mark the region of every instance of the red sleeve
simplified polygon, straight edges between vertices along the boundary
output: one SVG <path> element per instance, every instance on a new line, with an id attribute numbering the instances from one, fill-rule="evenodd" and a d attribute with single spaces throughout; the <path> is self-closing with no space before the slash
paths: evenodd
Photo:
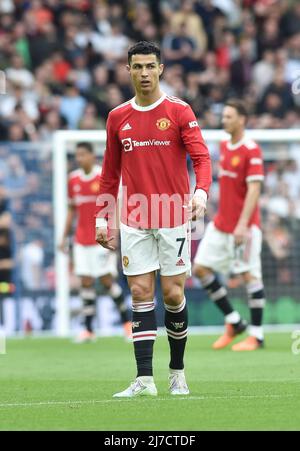
<path id="1" fill-rule="evenodd" d="M 262 152 L 259 146 L 255 145 L 255 147 L 251 148 L 252 149 L 248 148 L 247 158 L 246 175 L 246 180 L 247 182 L 256 181 L 262 181 L 264 178 L 264 172 Z"/>
<path id="2" fill-rule="evenodd" d="M 99 193 L 97 198 L 95 216 L 99 218 L 104 218 L 108 219 L 112 217 L 115 211 L 116 204 L 120 181 L 121 171 L 121 148 L 116 129 L 113 125 L 113 121 L 110 114 L 109 114 L 106 127 L 107 132 L 106 145 L 106 150 L 104 156 L 100 181 Z"/>
<path id="3" fill-rule="evenodd" d="M 68 182 L 68 201 L 69 205 L 73 205 L 74 203 L 74 196 L 72 186 L 72 181 L 71 177 L 69 177 Z"/>
<path id="4" fill-rule="evenodd" d="M 208 149 L 204 141 L 196 118 L 190 106 L 187 106 L 180 116 L 180 124 L 181 136 L 184 143 L 185 147 L 191 158 L 196 178 L 196 189 L 202 189 L 208 193 L 212 179 L 211 161 Z"/>

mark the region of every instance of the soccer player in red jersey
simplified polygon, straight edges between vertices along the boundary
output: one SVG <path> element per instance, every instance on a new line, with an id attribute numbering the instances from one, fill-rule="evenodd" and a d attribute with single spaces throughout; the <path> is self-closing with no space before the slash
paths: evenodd
<path id="1" fill-rule="evenodd" d="M 163 71 L 160 56 L 160 49 L 154 44 L 142 41 L 131 47 L 128 53 L 128 69 L 135 91 L 135 97 L 111 111 L 107 121 L 107 144 L 96 211 L 96 240 L 104 247 L 111 248 L 110 223 L 120 181 L 122 175 L 123 201 L 121 219 L 121 247 L 124 273 L 127 277 L 132 296 L 132 322 L 134 349 L 137 367 L 137 378 L 127 389 L 113 396 L 120 397 L 132 397 L 140 395 L 156 396 L 157 392 L 153 377 L 152 359 L 157 330 L 154 307 L 155 271 L 160 270 L 162 292 L 165 308 L 165 323 L 170 348 L 169 387 L 171 395 L 187 395 L 189 391 L 184 374 L 184 354 L 187 337 L 188 318 L 184 289 L 186 274 L 191 267 L 188 240 L 188 209 L 190 198 L 190 190 L 186 158 L 189 153 L 196 177 L 196 189 L 191 203 L 194 219 L 204 214 L 211 177 L 211 164 L 209 155 L 194 114 L 189 105 L 177 98 L 168 96 L 160 90 L 159 78 Z"/>
<path id="2" fill-rule="evenodd" d="M 227 297 L 227 290 L 219 281 L 215 272 L 240 274 L 246 286 L 251 317 L 251 323 L 248 337 L 231 348 L 235 351 L 248 351 L 255 350 L 263 346 L 263 338 L 262 319 L 265 300 L 261 269 L 261 256 L 262 234 L 260 227 L 260 218 L 258 204 L 264 174 L 262 154 L 261 150 L 256 143 L 245 136 L 245 129 L 247 114 L 243 101 L 232 99 L 225 106 L 222 120 L 225 131 L 230 134 L 231 139 L 221 143 L 219 175 L 219 207 L 213 222 L 209 224 L 195 256 L 193 271 L 195 275 L 199 277 L 210 297 L 225 316 L 225 333 L 214 343 L 213 348 L 220 349 L 230 344 L 236 336 L 246 330 L 247 324 L 232 307 Z"/>
<path id="3" fill-rule="evenodd" d="M 59 247 L 61 251 L 66 251 L 68 237 L 71 232 L 74 219 L 77 219 L 74 248 L 74 272 L 81 278 L 81 296 L 83 303 L 84 329 L 77 339 L 78 342 L 90 341 L 96 337 L 93 331 L 93 321 L 96 311 L 96 300 L 95 279 L 99 278 L 102 285 L 113 300 L 120 314 L 126 337 L 131 339 L 131 324 L 128 311 L 121 288 L 115 279 L 118 275 L 117 264 L 117 255 L 113 252 L 100 247 L 95 242 L 94 211 L 96 199 L 99 188 L 101 170 L 100 166 L 95 165 L 95 157 L 92 145 L 86 142 L 82 142 L 77 144 L 76 153 L 76 159 L 79 169 L 70 173 L 68 184 L 69 207 L 63 237 Z"/>

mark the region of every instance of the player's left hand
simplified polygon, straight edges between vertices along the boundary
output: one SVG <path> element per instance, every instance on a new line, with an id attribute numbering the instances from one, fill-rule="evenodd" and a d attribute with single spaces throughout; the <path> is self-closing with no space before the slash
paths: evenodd
<path id="1" fill-rule="evenodd" d="M 206 211 L 207 195 L 205 191 L 200 189 L 197 189 L 192 199 L 192 220 L 194 221 L 203 217 Z"/>
<path id="2" fill-rule="evenodd" d="M 115 250 L 115 248 L 112 244 L 112 242 L 114 239 L 114 237 L 108 237 L 108 232 L 107 228 L 102 227 L 98 227 L 96 228 L 96 232 L 95 241 L 96 241 L 103 247 L 110 250 Z"/>
<path id="3" fill-rule="evenodd" d="M 239 246 L 245 243 L 247 239 L 249 232 L 247 225 L 241 224 L 237 224 L 233 233 L 234 238 L 234 242 L 236 246 Z"/>

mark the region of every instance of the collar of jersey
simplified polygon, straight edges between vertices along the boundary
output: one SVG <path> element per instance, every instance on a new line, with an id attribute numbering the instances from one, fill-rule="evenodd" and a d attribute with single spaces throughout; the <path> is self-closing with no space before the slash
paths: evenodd
<path id="1" fill-rule="evenodd" d="M 228 150 L 232 150 L 232 151 L 237 149 L 241 146 L 242 146 L 246 139 L 244 135 L 241 140 L 234 144 L 230 143 L 232 142 L 230 141 L 227 142 L 227 146 Z"/>
<path id="2" fill-rule="evenodd" d="M 146 106 L 140 106 L 136 104 L 135 99 L 136 98 L 131 99 L 131 104 L 134 109 L 140 111 L 144 112 L 152 110 L 162 103 L 165 99 L 166 98 L 166 94 L 164 92 L 161 97 L 154 103 L 150 105 Z"/>
<path id="3" fill-rule="evenodd" d="M 88 181 L 94 178 L 97 174 L 101 172 L 101 167 L 97 165 L 94 165 L 92 171 L 88 174 L 87 174 L 81 169 L 77 170 L 79 171 L 80 178 L 84 181 Z"/>

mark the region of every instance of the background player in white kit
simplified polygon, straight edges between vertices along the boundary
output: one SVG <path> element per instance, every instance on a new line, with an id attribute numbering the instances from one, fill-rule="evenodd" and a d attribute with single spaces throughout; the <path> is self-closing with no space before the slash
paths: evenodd
<path id="1" fill-rule="evenodd" d="M 110 220 L 114 206 L 109 207 L 109 198 L 116 199 L 121 175 L 123 188 L 127 193 L 127 200 L 123 197 L 123 208 L 121 220 L 121 247 L 123 259 L 123 270 L 127 277 L 132 296 L 133 323 L 132 321 L 134 349 L 137 367 L 137 378 L 124 392 L 116 393 L 115 397 L 132 397 L 140 395 L 156 396 L 157 392 L 153 377 L 152 358 L 157 329 L 154 307 L 155 271 L 160 270 L 162 292 L 165 308 L 165 323 L 170 348 L 169 387 L 171 395 L 185 395 L 189 393 L 184 374 L 184 354 L 187 337 L 188 318 L 184 289 L 186 274 L 190 269 L 187 208 L 190 191 L 186 158 L 190 154 L 196 177 L 196 190 L 193 200 L 193 213 L 195 218 L 204 214 L 208 191 L 211 181 L 211 165 L 208 150 L 203 140 L 196 118 L 189 105 L 177 98 L 168 96 L 160 91 L 159 78 L 164 68 L 160 60 L 160 50 L 155 44 L 140 41 L 128 51 L 128 68 L 136 93 L 135 98 L 121 105 L 110 112 L 107 123 L 107 143 L 96 213 L 96 239 L 102 246 L 110 248 Z M 167 201 L 161 203 L 162 209 L 156 208 L 154 200 L 162 194 Z M 173 203 L 169 201 L 171 195 L 176 199 Z"/>
<path id="2" fill-rule="evenodd" d="M 80 334 L 76 341 L 81 342 L 92 340 L 96 337 L 93 331 L 93 321 L 96 311 L 96 298 L 95 279 L 99 278 L 108 295 L 112 298 L 120 314 L 124 329 L 125 336 L 131 339 L 131 322 L 129 318 L 129 312 L 120 286 L 115 280 L 118 274 L 116 253 L 102 248 L 95 243 L 94 220 L 94 208 L 100 181 L 101 167 L 95 164 L 95 157 L 92 145 L 86 142 L 80 142 L 76 148 L 76 161 L 79 167 L 69 175 L 68 188 L 69 205 L 63 237 L 59 248 L 66 253 L 68 245 L 68 237 L 72 230 L 72 226 L 75 218 L 77 219 L 75 234 L 73 254 L 74 260 L 74 273 L 80 277 L 81 283 L 80 293 L 83 303 L 84 330 Z"/>
<path id="3" fill-rule="evenodd" d="M 247 116 L 247 112 L 242 100 L 232 99 L 226 103 L 223 113 L 222 123 L 224 128 L 231 136 L 230 141 L 222 142 L 220 156 L 219 181 L 220 190 L 218 211 L 213 221 L 208 226 L 195 256 L 193 270 L 194 274 L 200 278 L 202 285 L 207 291 L 210 297 L 225 316 L 225 333 L 213 344 L 213 348 L 220 349 L 230 344 L 238 334 L 242 333 L 248 325 L 233 308 L 228 300 L 226 287 L 219 282 L 216 272 L 241 274 L 247 290 L 251 319 L 248 337 L 231 348 L 235 351 L 251 351 L 262 347 L 264 338 L 262 324 L 263 309 L 265 302 L 264 290 L 261 271 L 261 256 L 262 234 L 260 227 L 260 219 L 258 205 L 262 182 L 264 177 L 262 153 L 259 147 L 256 143 L 245 136 L 245 128 Z"/>

